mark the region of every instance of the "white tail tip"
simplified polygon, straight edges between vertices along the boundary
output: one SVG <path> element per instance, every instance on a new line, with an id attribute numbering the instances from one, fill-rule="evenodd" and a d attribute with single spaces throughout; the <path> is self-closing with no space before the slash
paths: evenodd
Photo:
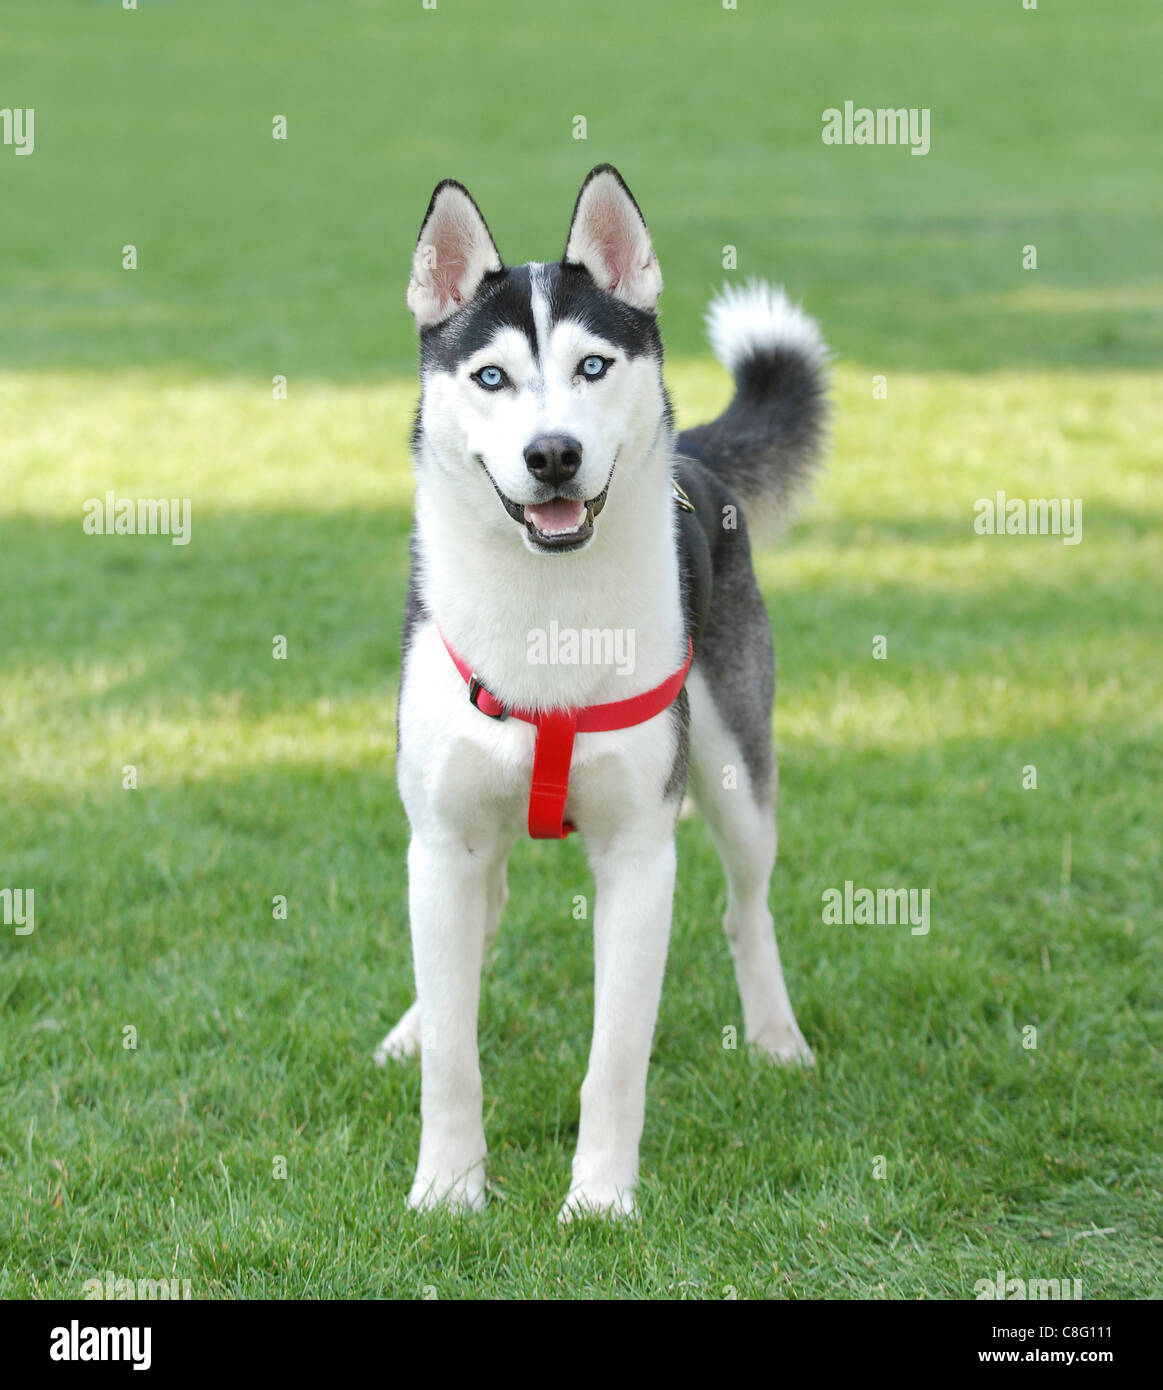
<path id="1" fill-rule="evenodd" d="M 799 306 L 793 303 L 783 288 L 760 280 L 752 280 L 742 287 L 725 285 L 708 306 L 706 321 L 711 346 L 717 358 L 733 376 L 747 358 L 760 353 L 779 350 L 799 352 L 814 364 L 823 366 L 829 356 L 817 322 Z"/>

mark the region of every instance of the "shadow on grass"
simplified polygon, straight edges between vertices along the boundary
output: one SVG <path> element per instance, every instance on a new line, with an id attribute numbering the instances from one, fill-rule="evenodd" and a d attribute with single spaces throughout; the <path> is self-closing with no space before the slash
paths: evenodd
<path id="1" fill-rule="evenodd" d="M 44 667 L 50 675 L 70 671 L 63 693 L 48 683 L 37 698 L 60 718 L 84 709 L 156 709 L 221 696 L 241 699 L 244 712 L 290 708 L 303 699 L 387 693 L 396 675 L 409 560 L 410 513 L 399 508 L 309 513 L 247 511 L 233 516 L 195 514 L 191 545 L 176 548 L 166 536 L 87 537 L 76 524 L 22 517 L 0 520 L 0 545 L 7 577 L 0 607 L 8 669 Z M 1005 574 L 965 591 L 946 581 L 912 582 L 905 562 L 900 580 L 841 581 L 767 590 L 778 638 L 791 635 L 798 643 L 797 670 L 835 671 L 890 621 L 931 646 L 933 669 L 971 672 L 991 663 L 1000 644 L 1021 640 L 1028 665 L 1051 662 L 1055 644 L 1076 644 L 1081 632 L 1100 645 L 1117 642 L 1120 628 L 1139 636 L 1157 602 L 1118 573 L 1076 579 L 1068 564 L 1045 565 L 1034 577 Z M 943 548 L 1003 542 L 973 535 L 971 520 L 929 519 L 802 524 L 782 546 L 803 549 L 885 544 Z M 1139 537 L 1154 530 L 1153 516 L 1124 509 L 1096 508 L 1087 511 L 1085 539 Z M 1083 562 L 1090 551 L 1041 537 L 1028 540 L 1055 560 Z M 287 638 L 288 660 L 272 659 L 274 636 Z M 86 667 L 101 671 L 84 690 Z M 815 656 L 805 664 L 804 644 L 815 645 Z"/>

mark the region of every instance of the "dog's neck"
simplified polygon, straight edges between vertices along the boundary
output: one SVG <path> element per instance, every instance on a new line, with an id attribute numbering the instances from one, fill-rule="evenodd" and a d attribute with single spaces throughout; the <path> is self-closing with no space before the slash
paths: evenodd
<path id="1" fill-rule="evenodd" d="M 481 521 L 481 506 L 502 509 L 487 479 L 469 489 L 420 447 L 416 503 L 418 584 L 424 605 L 447 640 L 498 697 L 516 707 L 582 706 L 627 698 L 655 686 L 677 668 L 686 653 L 673 495 L 673 436 L 663 427 L 642 456 L 619 458 L 605 508 L 596 519 L 592 541 L 578 552 L 539 555 L 528 549 L 516 523 L 508 520 L 508 530 Z"/>

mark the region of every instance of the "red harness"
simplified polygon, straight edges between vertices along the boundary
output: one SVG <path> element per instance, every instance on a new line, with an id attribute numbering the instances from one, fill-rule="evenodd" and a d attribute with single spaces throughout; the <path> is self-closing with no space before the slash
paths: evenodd
<path id="1" fill-rule="evenodd" d="M 528 834 L 535 839 L 563 839 L 576 827 L 563 820 L 575 734 L 617 730 L 643 723 L 668 708 L 681 691 L 693 658 L 693 642 L 688 636 L 688 653 L 683 666 L 656 687 L 628 699 L 585 707 L 535 711 L 507 707 L 486 689 L 468 663 L 457 654 L 441 633 L 442 640 L 459 674 L 468 686 L 469 702 L 487 716 L 501 720 L 512 716 L 537 727 L 528 814 Z"/>

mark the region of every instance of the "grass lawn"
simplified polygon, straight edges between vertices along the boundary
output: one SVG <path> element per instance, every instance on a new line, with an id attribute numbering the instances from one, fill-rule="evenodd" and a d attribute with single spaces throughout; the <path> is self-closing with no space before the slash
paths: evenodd
<path id="1" fill-rule="evenodd" d="M 782 13 L 594 0 L 568 46 L 543 4 L 438 7 L 109 3 L 62 2 L 46 8 L 0 3 L 0 101 L 37 108 L 35 156 L 0 158 L 0 886 L 35 889 L 35 933 L 0 932 L 0 1297 L 79 1296 L 88 1277 L 190 1278 L 194 1297 L 613 1297 L 966 1298 L 980 1278 L 1080 1278 L 1085 1299 L 1163 1294 L 1160 823 L 1163 578 L 1163 282 L 1156 263 L 1161 187 L 1144 176 L 1161 109 L 1155 61 L 1163 20 L 1135 5 L 869 6 L 856 0 Z M 403 1209 L 419 1137 L 419 1068 L 374 1069 L 370 1052 L 411 998 L 402 812 L 394 786 L 394 713 L 411 488 L 406 444 L 415 390 L 403 289 L 409 252 L 431 185 L 445 173 L 466 178 L 510 259 L 559 254 L 576 185 L 603 158 L 621 165 L 650 219 L 662 260 L 669 383 L 683 424 L 719 409 L 729 384 L 702 348 L 698 316 L 730 243 L 740 270 L 781 277 L 820 317 L 837 353 L 832 461 L 810 507 L 757 559 L 780 658 L 781 851 L 772 897 L 791 994 L 818 1068 L 784 1073 L 722 1042 L 741 1016 L 720 925 L 725 893 L 704 827 L 684 820 L 672 947 L 649 1085 L 640 1224 L 559 1229 L 592 1010 L 590 929 L 570 909 L 591 888 L 581 845 L 520 843 L 510 866 L 511 903 L 484 980 L 481 1039 L 493 1201 L 479 1218 L 415 1217 Z M 933 151 L 825 149 L 819 112 L 844 102 L 933 107 Z M 932 930 L 823 924 L 821 894 L 848 881 L 930 889 Z M 85 498 L 190 497 L 192 542 L 82 534 Z M 975 499 L 1082 497 L 1083 541 L 974 534 Z M 271 141 L 272 114 L 287 113 L 290 139 Z M 574 114 L 588 112 L 589 140 L 570 139 Z M 123 244 L 139 246 L 139 270 L 120 269 Z M 1021 271 L 1024 244 L 1038 244 L 1039 270 Z"/>

